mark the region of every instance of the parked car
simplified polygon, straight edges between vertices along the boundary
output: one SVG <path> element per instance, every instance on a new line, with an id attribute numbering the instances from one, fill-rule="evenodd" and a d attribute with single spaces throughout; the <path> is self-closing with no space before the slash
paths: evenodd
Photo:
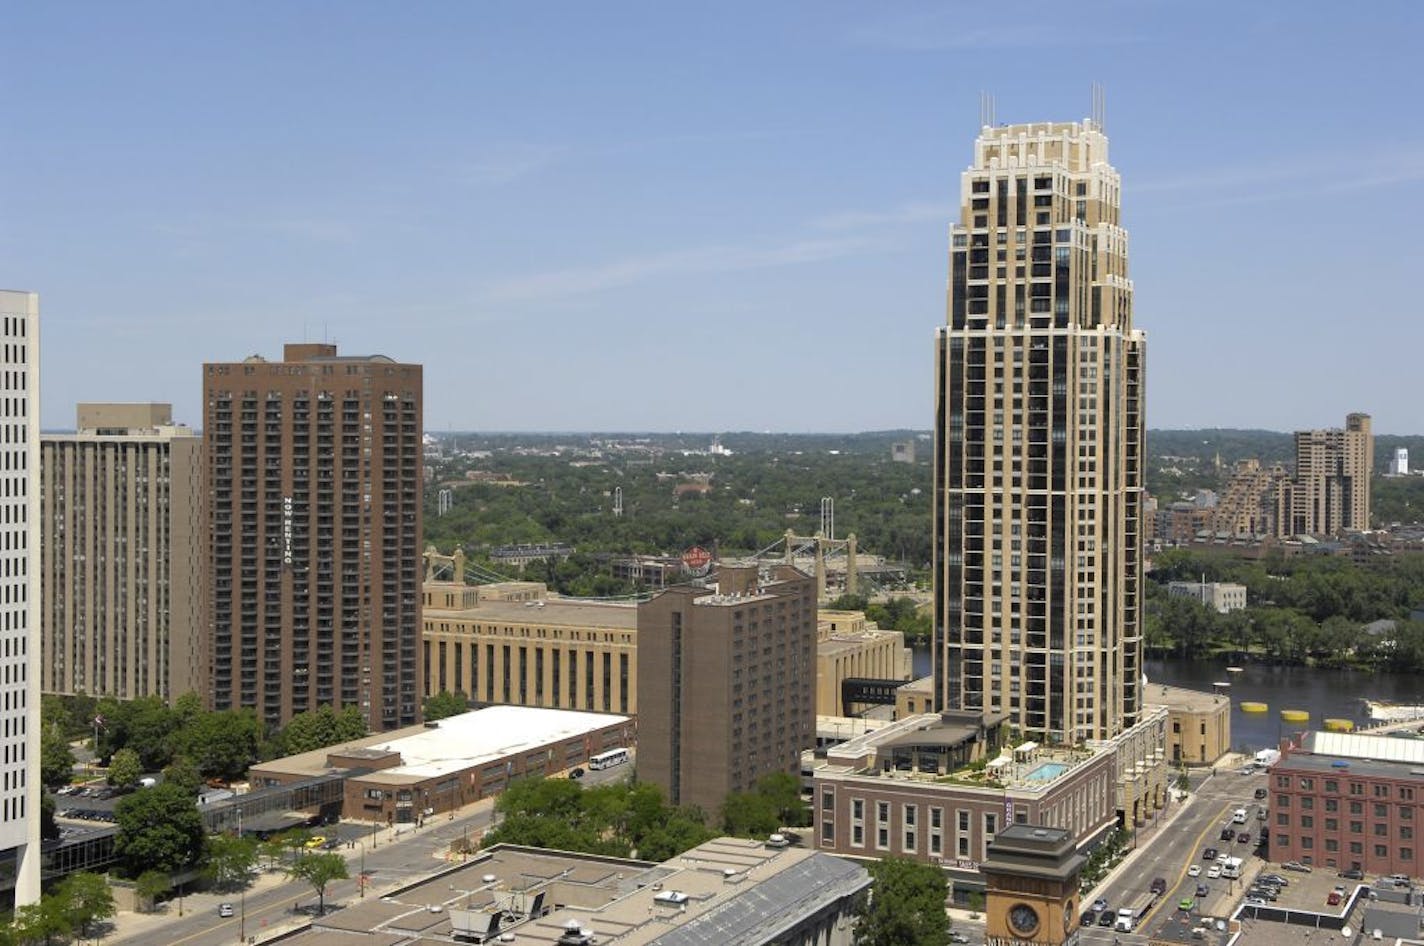
<path id="1" fill-rule="evenodd" d="M 1096 912 L 1100 913 L 1108 911 L 1109 905 L 1105 898 L 1097 898 L 1092 905 L 1092 909 Z"/>
<path id="2" fill-rule="evenodd" d="M 1408 875 L 1396 873 L 1391 875 L 1387 878 L 1395 887 L 1406 887 L 1411 886 L 1411 880 Z"/>
<path id="3" fill-rule="evenodd" d="M 1363 880 L 1365 875 L 1361 869 L 1352 867 L 1339 872 L 1338 876 L 1342 878 L 1354 880 Z"/>
<path id="4" fill-rule="evenodd" d="M 1328 906 L 1338 906 L 1342 901 L 1342 897 L 1340 893 L 1332 890 L 1328 895 L 1326 902 Z"/>
<path id="5" fill-rule="evenodd" d="M 1282 868 L 1286 870 L 1298 872 L 1310 873 L 1312 870 L 1311 866 L 1298 861 L 1293 860 L 1282 863 Z"/>
<path id="6" fill-rule="evenodd" d="M 1261 800 L 1267 798 L 1267 790 L 1263 787 L 1261 788 L 1257 788 L 1254 793 L 1254 799 Z"/>
<path id="7" fill-rule="evenodd" d="M 1177 905 L 1180 910 L 1190 912 L 1196 905 L 1195 898 L 1189 897 L 1181 898 Z"/>
<path id="8" fill-rule="evenodd" d="M 1258 882 L 1271 884 L 1277 886 L 1283 887 L 1289 885 L 1289 880 L 1280 874 L 1269 873 L 1258 876 Z"/>
<path id="9" fill-rule="evenodd" d="M 949 938 L 951 943 L 960 944 L 967 944 L 971 941 L 968 936 L 961 932 L 955 931 L 950 931 Z"/>
<path id="10" fill-rule="evenodd" d="M 1248 890 L 1248 896 L 1256 897 L 1265 900 L 1273 902 L 1277 900 L 1279 896 L 1277 892 L 1268 887 L 1255 886 Z"/>
<path id="11" fill-rule="evenodd" d="M 1098 914 L 1092 910 L 1088 910 L 1081 915 L 1080 922 L 1080 926 L 1085 927 L 1092 927 L 1097 920 Z"/>
<path id="12" fill-rule="evenodd" d="M 1245 899 L 1244 903 L 1248 906 L 1254 906 L 1259 907 L 1270 906 L 1269 902 L 1258 896 L 1248 896 Z"/>
<path id="13" fill-rule="evenodd" d="M 234 914 L 234 909 L 231 903 L 221 903 L 218 909 L 219 915 L 222 918 L 231 918 Z"/>
<path id="14" fill-rule="evenodd" d="M 1202 871 L 1200 864 L 1193 864 L 1188 868 L 1187 875 L 1190 877 L 1196 877 L 1200 875 Z"/>
<path id="15" fill-rule="evenodd" d="M 585 770 L 581 767 L 576 767 L 570 771 L 569 776 L 572 779 L 580 779 L 585 775 Z"/>
<path id="16" fill-rule="evenodd" d="M 1160 896 L 1167 890 L 1167 883 L 1164 877 L 1158 877 L 1153 879 L 1150 885 L 1151 892 Z"/>
<path id="17" fill-rule="evenodd" d="M 323 836 L 314 836 L 307 840 L 304 845 L 306 849 L 313 850 L 320 848 L 327 843 L 327 838 Z"/>
<path id="18" fill-rule="evenodd" d="M 1218 850 L 1213 847 L 1208 847 L 1203 851 L 1202 858 L 1203 861 L 1215 861 L 1218 856 Z"/>

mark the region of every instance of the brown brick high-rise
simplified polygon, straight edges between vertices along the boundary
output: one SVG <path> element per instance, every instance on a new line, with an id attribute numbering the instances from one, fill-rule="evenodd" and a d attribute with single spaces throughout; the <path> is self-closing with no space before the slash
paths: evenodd
<path id="1" fill-rule="evenodd" d="M 762 776 L 776 772 L 799 773 L 801 749 L 814 746 L 817 618 L 815 580 L 789 566 L 778 566 L 766 580 L 760 580 L 757 566 L 719 566 L 712 587 L 674 586 L 638 607 L 638 778 L 662 787 L 673 805 L 697 805 L 715 819 L 728 793 L 751 790 Z"/>
<path id="2" fill-rule="evenodd" d="M 215 709 L 254 708 L 268 723 L 280 726 L 296 714 L 325 704 L 358 706 L 374 731 L 417 723 L 420 710 L 420 554 L 422 462 L 422 367 L 379 356 L 338 356 L 334 344 L 288 344 L 281 364 L 255 356 L 238 363 L 209 363 L 204 366 L 204 445 L 210 554 L 206 565 L 212 639 L 212 704 Z"/>

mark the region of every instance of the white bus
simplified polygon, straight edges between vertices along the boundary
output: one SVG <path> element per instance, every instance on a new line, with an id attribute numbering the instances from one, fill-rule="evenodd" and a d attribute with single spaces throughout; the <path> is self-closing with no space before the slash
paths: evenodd
<path id="1" fill-rule="evenodd" d="M 588 764 L 590 770 L 599 770 L 627 763 L 630 757 L 628 749 L 620 748 L 606 751 L 590 757 Z"/>

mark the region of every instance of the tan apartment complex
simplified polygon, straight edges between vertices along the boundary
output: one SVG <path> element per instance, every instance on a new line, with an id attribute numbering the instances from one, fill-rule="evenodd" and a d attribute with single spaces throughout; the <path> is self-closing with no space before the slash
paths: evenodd
<path id="1" fill-rule="evenodd" d="M 1361 412 L 1347 415 L 1345 428 L 1301 431 L 1295 433 L 1296 464 L 1293 483 L 1291 535 L 1337 535 L 1346 531 L 1366 531 L 1369 527 L 1374 450 L 1370 416 Z"/>
<path id="2" fill-rule="evenodd" d="M 973 162 L 961 177 L 960 219 L 952 226 L 947 324 L 938 331 L 934 484 L 935 674 L 941 709 L 1007 716 L 1021 732 L 1067 744 L 1112 737 L 1141 722 L 1144 409 L 1146 338 L 1133 324 L 1133 287 L 1128 275 L 1128 235 L 1121 225 L 1121 177 L 1109 162 L 1108 141 L 1098 120 L 982 127 Z"/>
<path id="3" fill-rule="evenodd" d="M 423 587 L 423 670 L 425 696 L 445 691 L 463 693 L 476 702 L 633 714 L 637 712 L 637 606 L 631 603 L 606 603 L 550 598 L 542 583 L 516 582 L 471 586 L 453 582 L 429 581 Z"/>
<path id="4" fill-rule="evenodd" d="M 218 710 L 252 708 L 270 725 L 282 725 L 297 713 L 325 704 L 358 706 L 374 731 L 416 724 L 420 718 L 420 546 L 422 511 L 422 367 L 381 356 L 341 356 L 333 344 L 288 344 L 279 363 L 255 355 L 239 362 L 205 363 L 203 430 L 209 552 L 206 585 L 212 636 L 212 707 Z"/>
<path id="5" fill-rule="evenodd" d="M 675 586 L 638 605 L 639 779 L 661 786 L 673 805 L 695 804 L 708 812 L 717 812 L 729 793 L 750 790 L 765 774 L 800 772 L 800 752 L 815 743 L 815 693 L 813 681 L 817 626 L 815 580 L 791 566 L 776 566 L 763 573 L 759 566 L 721 564 L 716 569 L 707 587 Z"/>
<path id="6" fill-rule="evenodd" d="M 207 691 L 207 620 L 202 598 L 203 556 L 206 533 L 202 518 L 201 440 L 188 426 L 173 424 L 171 406 L 165 403 L 78 404 L 76 433 L 41 435 L 41 524 L 42 691 L 50 693 L 81 693 L 128 700 L 153 695 L 169 701 L 186 693 Z"/>

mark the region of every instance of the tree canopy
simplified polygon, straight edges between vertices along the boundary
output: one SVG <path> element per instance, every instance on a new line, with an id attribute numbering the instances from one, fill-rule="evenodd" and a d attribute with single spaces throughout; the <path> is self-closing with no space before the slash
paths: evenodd
<path id="1" fill-rule="evenodd" d="M 319 914 L 324 915 L 325 892 L 329 884 L 337 880 L 347 879 L 349 874 L 345 859 L 336 853 L 307 853 L 300 856 L 287 870 L 288 875 L 294 879 L 303 881 L 311 885 L 319 897 Z"/>
<path id="2" fill-rule="evenodd" d="M 428 722 L 435 721 L 464 713 L 469 711 L 469 699 L 463 691 L 450 692 L 443 690 L 438 693 L 428 697 L 424 700 L 423 709 L 424 719 Z"/>
<path id="3" fill-rule="evenodd" d="M 322 748 L 362 737 L 367 734 L 366 720 L 356 705 L 350 705 L 339 711 L 326 704 L 315 710 L 296 714 L 275 738 L 280 754 L 291 755 Z"/>
<path id="4" fill-rule="evenodd" d="M 130 878 L 154 868 L 171 873 L 197 863 L 204 850 L 205 834 L 202 819 L 191 797 L 178 787 L 166 783 L 122 798 L 114 810 L 118 831 L 115 841 L 115 852 Z"/>
<path id="5" fill-rule="evenodd" d="M 668 808 L 660 790 L 654 785 L 617 783 L 586 789 L 574 780 L 533 778 L 516 781 L 495 801 L 502 820 L 495 829 L 485 835 L 483 844 L 514 843 L 617 856 L 629 856 L 634 852 L 647 859 L 664 860 L 716 836 L 706 825 L 703 813 L 694 807 Z"/>
<path id="6" fill-rule="evenodd" d="M 854 940 L 855 946 L 949 946 L 951 925 L 946 910 L 947 884 L 944 872 L 937 866 L 918 863 L 904 858 L 884 858 L 867 866 L 874 883 L 868 897 L 863 900 L 858 911 Z"/>

